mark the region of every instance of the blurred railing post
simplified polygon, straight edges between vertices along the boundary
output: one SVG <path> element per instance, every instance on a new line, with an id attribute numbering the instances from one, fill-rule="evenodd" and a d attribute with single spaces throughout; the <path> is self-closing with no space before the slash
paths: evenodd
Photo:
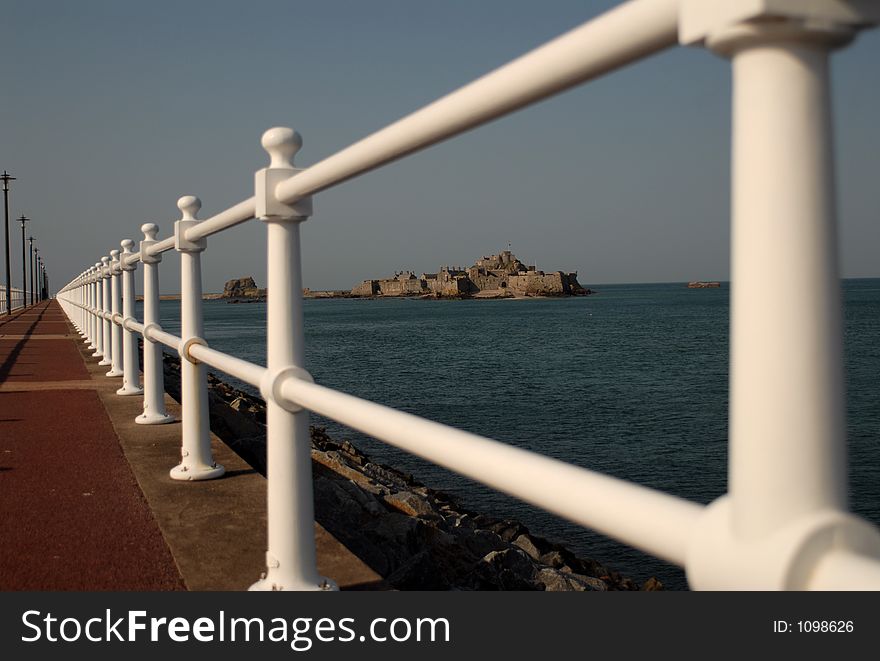
<path id="1" fill-rule="evenodd" d="M 682 34 L 731 59 L 733 74 L 732 125 L 729 495 L 707 508 L 704 525 L 696 534 L 688 574 L 692 587 L 715 589 L 806 589 L 813 566 L 830 549 L 879 549 L 877 535 L 847 513 L 846 441 L 840 289 L 837 251 L 828 53 L 852 40 L 859 22 L 858 11 L 827 0 L 793 4 L 780 15 L 759 5 L 725 2 L 729 11 L 691 0 L 684 5 Z"/>
<path id="2" fill-rule="evenodd" d="M 304 334 L 303 328 L 300 226 L 312 213 L 311 197 L 307 197 L 289 205 L 280 203 L 275 196 L 275 185 L 297 173 L 291 160 L 302 144 L 300 135 L 288 128 L 274 128 L 263 133 L 262 144 L 271 157 L 270 166 L 256 172 L 255 182 L 256 216 L 267 224 L 267 372 L 261 383 L 261 392 L 267 404 L 267 530 L 268 534 L 267 571 L 264 577 L 252 586 L 251 590 L 304 590 L 335 589 L 335 584 L 318 574 L 316 563 L 309 413 L 304 409 L 282 405 L 277 389 L 283 377 L 292 373 L 307 379 L 312 379 L 305 370 Z"/>
<path id="3" fill-rule="evenodd" d="M 171 470 L 171 478 L 178 480 L 203 480 L 217 478 L 225 473 L 224 467 L 214 462 L 211 451 L 206 366 L 190 356 L 189 347 L 194 343 L 205 344 L 202 309 L 202 289 L 200 255 L 206 248 L 206 240 L 188 241 L 185 236 L 186 229 L 197 224 L 195 215 L 201 207 L 201 202 L 196 196 L 184 196 L 178 200 L 178 207 L 182 213 L 182 219 L 175 222 L 175 248 L 181 256 L 181 340 L 179 348 L 181 383 L 182 434 L 181 463 Z"/>
<path id="4" fill-rule="evenodd" d="M 159 307 L 160 303 L 159 292 L 158 266 L 161 261 L 161 254 L 149 255 L 149 248 L 157 242 L 158 226 L 148 222 L 140 227 L 145 237 L 140 243 L 141 261 L 143 265 L 143 317 L 144 331 L 143 336 L 144 412 L 134 420 L 139 424 L 163 424 L 171 422 L 175 419 L 166 413 L 164 401 L 164 372 L 162 347 L 150 335 L 151 329 L 160 329 Z"/>
<path id="5" fill-rule="evenodd" d="M 124 396 L 140 395 L 143 391 L 140 386 L 137 342 L 133 331 L 126 327 L 126 320 L 134 320 L 134 301 L 135 297 L 134 280 L 134 273 L 137 264 L 128 264 L 125 259 L 131 256 L 134 243 L 131 239 L 125 239 L 121 241 L 122 252 L 119 257 L 122 285 L 122 323 L 121 331 L 123 335 L 122 340 L 123 386 L 115 392 L 119 395 Z"/>
<path id="6" fill-rule="evenodd" d="M 104 255 L 101 259 L 100 275 L 101 273 L 100 296 L 100 313 L 102 330 L 101 332 L 102 342 L 101 346 L 102 358 L 98 365 L 105 366 L 111 365 L 112 350 L 111 329 L 111 324 L 108 317 L 110 310 L 110 275 L 109 268 L 110 258 Z"/>

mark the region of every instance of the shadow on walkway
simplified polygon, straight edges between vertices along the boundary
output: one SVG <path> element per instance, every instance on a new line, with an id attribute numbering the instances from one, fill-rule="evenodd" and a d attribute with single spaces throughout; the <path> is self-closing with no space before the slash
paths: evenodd
<path id="1" fill-rule="evenodd" d="M 16 344 L 6 357 L 0 368 L 0 383 L 4 382 L 9 375 L 19 356 L 24 346 L 33 334 L 36 327 L 45 314 L 49 305 L 49 302 L 43 302 L 43 307 L 38 316 L 22 335 L 23 336 Z M 4 325 L 12 321 L 17 321 L 21 314 L 15 316 L 0 322 L 0 332 L 2 332 Z M 34 306 L 26 310 L 32 310 L 38 306 Z"/>

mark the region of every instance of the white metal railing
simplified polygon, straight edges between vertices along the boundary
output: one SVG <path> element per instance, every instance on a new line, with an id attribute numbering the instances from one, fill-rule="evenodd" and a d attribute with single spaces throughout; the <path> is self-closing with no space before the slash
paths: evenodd
<path id="1" fill-rule="evenodd" d="M 684 567 L 691 587 L 703 589 L 880 589 L 880 532 L 847 512 L 842 361 L 831 151 L 828 54 L 880 19 L 876 2 L 825 0 L 801 4 L 775 0 L 747 4 L 730 0 L 631 0 L 304 170 L 292 166 L 302 140 L 292 129 L 272 128 L 261 139 L 271 164 L 255 173 L 255 195 L 201 222 L 195 219 L 201 203 L 191 195 L 178 200 L 182 213 L 172 236 L 158 242 L 156 225 L 144 225 L 138 253 L 129 239 L 66 285 L 58 296 L 72 320 L 113 375 L 124 378 L 118 395 L 140 395 L 135 333 L 144 336 L 144 412 L 136 422 L 153 425 L 171 421 L 164 408 L 160 344 L 177 351 L 181 358 L 182 456 L 170 477 L 181 480 L 207 480 L 224 474 L 209 451 L 206 370 L 208 364 L 258 388 L 267 403 L 268 527 L 267 574 L 252 589 L 320 589 L 333 585 L 316 572 L 308 417 L 310 410 Z M 300 226 L 312 213 L 312 194 L 676 44 L 702 45 L 731 60 L 733 69 L 732 267 L 730 397 L 730 493 L 705 507 L 316 385 L 304 368 Z M 209 236 L 256 217 L 267 224 L 267 364 L 264 368 L 210 348 L 204 339 L 200 258 Z M 175 249 L 181 260 L 181 336 L 166 333 L 158 323 L 158 266 L 164 253 Z M 144 264 L 144 322 L 133 319 L 133 271 Z"/>
<path id="2" fill-rule="evenodd" d="M 26 292 L 22 289 L 21 288 L 10 288 L 10 309 L 13 311 L 26 307 L 29 303 L 29 298 L 31 294 L 29 290 Z M 0 284 L 0 315 L 6 314 L 6 289 L 5 285 Z"/>

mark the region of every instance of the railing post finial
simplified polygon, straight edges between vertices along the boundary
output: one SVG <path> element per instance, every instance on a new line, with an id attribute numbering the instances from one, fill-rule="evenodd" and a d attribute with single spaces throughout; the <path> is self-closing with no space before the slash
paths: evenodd
<path id="1" fill-rule="evenodd" d="M 301 135 L 293 129 L 286 127 L 273 127 L 264 132 L 261 139 L 261 144 L 270 156 L 269 168 L 276 169 L 294 169 L 294 157 L 299 151 L 303 144 Z"/>
<path id="2" fill-rule="evenodd" d="M 186 195 L 178 199 L 177 206 L 182 213 L 181 220 L 188 221 L 196 220 L 196 216 L 201 208 L 202 204 L 201 200 L 197 197 L 192 195 Z"/>
<path id="3" fill-rule="evenodd" d="M 275 218 L 304 220 L 313 214 L 312 199 L 309 195 L 287 205 L 278 199 L 275 188 L 280 184 L 303 170 L 294 166 L 293 159 L 304 144 L 301 135 L 292 128 L 282 127 L 273 127 L 264 132 L 260 143 L 270 156 L 270 163 L 268 167 L 257 170 L 255 177 L 255 217 L 260 219 Z"/>
<path id="4" fill-rule="evenodd" d="M 144 235 L 144 241 L 156 241 L 157 239 L 159 229 L 157 224 L 153 223 L 146 223 L 141 226 L 140 230 Z"/>

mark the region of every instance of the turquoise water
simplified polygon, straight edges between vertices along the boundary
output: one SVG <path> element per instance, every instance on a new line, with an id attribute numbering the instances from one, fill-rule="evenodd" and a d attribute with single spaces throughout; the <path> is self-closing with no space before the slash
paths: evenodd
<path id="1" fill-rule="evenodd" d="M 586 298 L 480 301 L 368 300 L 306 300 L 307 367 L 320 384 L 705 504 L 726 491 L 727 431 L 728 287 L 689 291 L 683 284 L 597 285 L 598 294 Z M 880 320 L 880 280 L 853 280 L 844 282 L 852 509 L 880 523 Z M 452 492 L 467 506 L 495 515 L 521 519 L 534 533 L 553 539 L 641 581 L 654 574 L 672 589 L 687 587 L 680 570 L 332 423 L 318 419 L 338 438 L 348 438 L 378 459 L 410 471 L 427 485 Z M 265 304 L 229 305 L 223 302 L 205 303 L 206 336 L 212 347 L 264 365 Z M 163 327 L 178 331 L 178 303 L 162 302 Z"/>

